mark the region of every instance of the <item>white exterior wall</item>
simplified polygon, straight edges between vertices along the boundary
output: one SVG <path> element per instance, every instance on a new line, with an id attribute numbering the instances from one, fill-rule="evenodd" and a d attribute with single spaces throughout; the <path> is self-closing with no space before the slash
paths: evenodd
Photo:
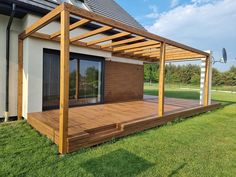
<path id="1" fill-rule="evenodd" d="M 43 87 L 43 49 L 45 48 L 49 49 L 60 50 L 60 44 L 56 42 L 49 41 L 32 38 L 28 38 L 24 40 L 23 59 L 23 117 L 27 118 L 27 113 L 32 112 L 37 112 L 42 111 Z M 28 15 L 23 19 L 14 19 L 12 27 L 11 36 L 10 67 L 10 99 L 9 97 L 10 116 L 17 116 L 17 92 L 18 50 L 18 34 L 24 30 L 28 26 L 29 26 L 39 19 L 39 17 L 32 15 Z M 5 97 L 5 70 L 6 66 L 5 57 L 5 48 L 6 50 L 5 39 L 6 35 L 5 33 L 7 24 L 9 17 L 0 15 L 0 78 L 0 117 L 4 117 Z M 141 64 L 143 62 L 137 62 L 136 60 L 120 58 L 116 57 L 112 57 L 110 52 L 82 47 L 72 46 L 70 48 L 71 52 L 91 55 L 103 57 L 107 59 L 126 63 Z M 60 26 L 58 22 L 53 22 L 45 27 L 38 31 L 48 34 L 55 32 L 60 30 Z M 79 29 L 71 32 L 70 37 L 86 32 L 87 30 L 83 29 Z M 89 41 L 96 38 L 105 36 L 100 34 L 83 40 L 84 41 Z"/>
<path id="2" fill-rule="evenodd" d="M 10 56 L 9 77 L 9 116 L 16 116 L 17 110 L 17 83 L 18 75 L 17 77 L 18 63 L 18 34 L 23 31 L 22 30 L 22 25 L 21 20 L 17 19 L 14 19 L 12 25 L 11 30 L 10 51 Z M 4 117 L 5 105 L 5 98 L 6 94 L 5 93 L 6 81 L 5 76 L 6 78 L 6 30 L 9 18 L 9 17 L 4 15 L 0 15 L 0 118 Z"/>

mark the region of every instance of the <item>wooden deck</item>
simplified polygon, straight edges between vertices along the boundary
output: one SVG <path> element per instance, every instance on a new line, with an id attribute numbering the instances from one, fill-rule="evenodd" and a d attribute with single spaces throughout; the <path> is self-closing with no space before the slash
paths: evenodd
<path id="1" fill-rule="evenodd" d="M 140 101 L 135 101 L 87 106 L 77 107 L 69 109 L 69 135 L 67 140 L 68 142 L 68 152 L 72 152 L 84 147 L 92 146 L 110 140 L 115 137 L 120 137 L 157 126 L 165 123 L 179 117 L 187 117 L 204 112 L 214 109 L 219 108 L 221 104 L 214 103 L 208 107 L 199 106 L 199 101 L 182 99 L 165 98 L 165 114 L 161 117 L 157 115 L 158 104 L 156 98 L 150 97 Z M 48 111 L 28 114 L 28 123 L 42 134 L 46 136 L 58 144 L 59 126 L 59 110 Z"/>

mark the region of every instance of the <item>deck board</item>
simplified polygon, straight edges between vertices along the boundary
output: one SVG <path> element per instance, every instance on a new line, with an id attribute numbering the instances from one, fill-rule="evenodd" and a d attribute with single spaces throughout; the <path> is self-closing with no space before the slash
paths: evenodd
<path id="1" fill-rule="evenodd" d="M 69 141 L 68 148 L 68 153 L 79 149 L 83 147 L 87 147 L 104 142 L 111 139 L 114 137 L 124 136 L 132 133 L 163 124 L 180 116 L 184 117 L 207 111 L 218 107 L 221 105 L 214 103 L 207 108 L 199 105 L 199 100 L 193 100 L 170 98 L 165 98 L 165 113 L 163 117 L 159 117 L 157 114 L 158 104 L 157 98 L 147 98 L 143 100 L 117 103 L 102 104 L 98 105 L 75 107 L 69 109 L 68 140 Z M 32 125 L 37 130 L 51 139 L 58 145 L 59 115 L 59 110 L 51 110 L 47 111 L 28 114 L 28 123 Z"/>

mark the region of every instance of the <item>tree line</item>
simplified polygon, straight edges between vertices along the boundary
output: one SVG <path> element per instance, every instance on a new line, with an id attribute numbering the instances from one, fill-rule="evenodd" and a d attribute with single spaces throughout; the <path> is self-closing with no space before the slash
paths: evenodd
<path id="1" fill-rule="evenodd" d="M 179 65 L 167 64 L 165 67 L 165 82 L 170 83 L 177 84 L 178 83 L 184 84 L 199 85 L 200 83 L 200 66 L 191 64 L 185 65 Z M 220 86 L 224 85 L 229 86 L 236 86 L 236 67 L 232 66 L 228 71 L 222 72 L 215 68 L 213 68 L 212 73 L 212 85 L 215 86 Z M 144 78 L 145 82 L 158 82 L 159 80 L 159 65 L 155 64 L 145 64 L 144 67 Z"/>

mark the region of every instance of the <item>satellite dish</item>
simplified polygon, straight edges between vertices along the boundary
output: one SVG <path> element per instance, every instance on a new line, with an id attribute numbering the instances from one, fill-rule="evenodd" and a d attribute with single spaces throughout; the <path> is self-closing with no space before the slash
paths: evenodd
<path id="1" fill-rule="evenodd" d="M 213 64 L 218 63 L 216 62 L 223 63 L 227 63 L 227 53 L 225 48 L 223 48 L 222 51 L 222 56 L 219 61 L 216 61 L 214 57 L 213 58 Z"/>
<path id="2" fill-rule="evenodd" d="M 222 55 L 221 62 L 223 63 L 227 63 L 227 53 L 225 48 L 223 48 L 222 51 Z"/>

